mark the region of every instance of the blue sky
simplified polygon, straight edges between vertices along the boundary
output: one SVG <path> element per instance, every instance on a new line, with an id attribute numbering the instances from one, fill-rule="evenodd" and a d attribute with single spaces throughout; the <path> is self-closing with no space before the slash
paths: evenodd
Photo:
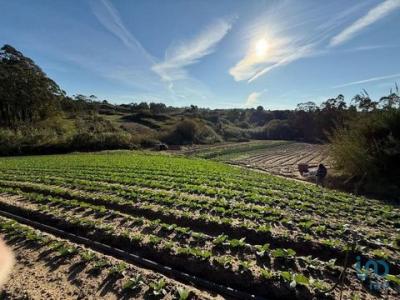
<path id="1" fill-rule="evenodd" d="M 298 102 L 311 101 L 319 103 L 342 92 L 348 101 L 364 88 L 375 98 L 388 93 L 396 81 L 400 82 L 399 36 L 400 22 L 400 0 L 378 1 L 374 0 L 354 1 L 281 0 L 277 1 L 247 0 L 171 0 L 167 1 L 143 0 L 85 0 L 79 1 L 57 0 L 0 0 L 1 13 L 0 24 L 0 43 L 12 45 L 31 58 L 70 95 L 77 94 L 95 95 L 114 103 L 126 103 L 142 101 L 154 101 L 176 106 L 198 105 L 202 107 L 219 108 L 263 106 L 268 109 L 294 108 Z"/>

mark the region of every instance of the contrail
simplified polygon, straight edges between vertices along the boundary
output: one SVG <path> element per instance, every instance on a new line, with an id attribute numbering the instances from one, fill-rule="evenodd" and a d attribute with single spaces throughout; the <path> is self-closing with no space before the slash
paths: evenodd
<path id="1" fill-rule="evenodd" d="M 395 74 L 384 76 L 375 77 L 363 80 L 351 82 L 339 85 L 334 86 L 331 88 L 340 88 L 355 85 L 366 83 L 383 80 L 388 79 L 396 78 L 400 77 L 400 73 L 396 73 L 398 74 Z"/>

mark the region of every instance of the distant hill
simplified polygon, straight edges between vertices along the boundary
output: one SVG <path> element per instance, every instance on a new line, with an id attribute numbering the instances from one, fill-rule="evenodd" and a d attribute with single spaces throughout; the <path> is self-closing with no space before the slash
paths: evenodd
<path id="1" fill-rule="evenodd" d="M 251 139 L 264 140 L 293 140 L 317 143 L 332 142 L 332 156 L 337 168 L 358 190 L 362 188 L 368 191 L 380 190 L 391 195 L 396 194 L 399 189 L 400 176 L 397 168 L 393 168 L 400 160 L 400 98 L 398 88 L 377 101 L 373 101 L 365 90 L 352 99 L 352 105 L 348 106 L 343 95 L 328 99 L 319 106 L 313 102 L 299 103 L 295 110 L 267 110 L 260 106 L 248 109 L 214 109 L 200 108 L 194 105 L 187 107 L 171 107 L 161 103 L 145 102 L 116 105 L 95 96 L 75 95 L 69 96 L 30 59 L 10 45 L 4 45 L 0 51 L 0 155 L 42 154 L 113 149 L 153 148 L 160 143 L 171 145 L 211 144 L 228 141 L 239 142 Z"/>

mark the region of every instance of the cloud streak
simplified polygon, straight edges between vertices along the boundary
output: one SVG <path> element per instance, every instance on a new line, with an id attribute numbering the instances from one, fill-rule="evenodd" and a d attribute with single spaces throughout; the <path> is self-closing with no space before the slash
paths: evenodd
<path id="1" fill-rule="evenodd" d="M 263 14 L 260 22 L 254 22 L 247 31 L 255 32 L 248 43 L 250 45 L 244 55 L 234 66 L 229 69 L 229 74 L 237 81 L 246 81 L 250 83 L 273 70 L 304 58 L 322 55 L 331 54 L 333 48 L 350 39 L 361 31 L 400 7 L 400 0 L 388 0 L 370 9 L 368 13 L 354 22 L 354 15 L 367 4 L 359 3 L 350 7 L 345 10 L 333 15 L 329 5 L 321 8 L 306 7 L 298 8 L 291 8 L 291 2 L 283 1 L 273 6 Z M 266 55 L 260 57 L 255 50 L 257 43 L 261 39 L 265 39 L 269 45 Z M 383 46 L 368 46 L 348 51 L 355 51 L 370 50 L 385 47 Z M 353 23 L 336 35 L 338 27 L 346 23 L 353 18 Z"/>
<path id="2" fill-rule="evenodd" d="M 233 77 L 235 81 L 246 81 L 249 83 L 277 68 L 291 63 L 299 59 L 315 55 L 321 42 L 331 37 L 330 32 L 337 26 L 337 22 L 326 22 L 325 14 L 329 7 L 320 9 L 312 6 L 302 7 L 293 6 L 293 3 L 289 1 L 283 1 L 272 4 L 266 11 L 245 30 L 252 33 L 244 44 L 250 44 L 244 55 L 234 66 L 229 69 L 229 74 Z M 267 49 L 264 56 L 257 52 L 257 45 L 260 40 L 265 40 L 267 44 Z M 346 18 L 350 13 L 340 17 L 340 20 Z M 321 22 L 325 22 L 324 26 L 318 26 Z M 350 9 L 355 10 L 352 6 Z"/>
<path id="3" fill-rule="evenodd" d="M 392 12 L 400 7 L 400 0 L 387 0 L 382 3 L 369 10 L 367 14 L 357 20 L 348 27 L 341 32 L 335 36 L 330 40 L 330 46 L 337 46 L 349 40 L 359 33 L 364 29 L 383 18 Z"/>
<path id="4" fill-rule="evenodd" d="M 378 81 L 389 79 L 397 78 L 399 77 L 400 79 L 400 73 L 396 73 L 398 74 L 386 75 L 387 76 L 373 77 L 368 79 L 357 81 L 355 81 L 339 85 L 332 87 L 333 88 L 341 88 L 366 83 Z"/>
<path id="5" fill-rule="evenodd" d="M 175 45 L 170 46 L 165 53 L 165 59 L 161 62 L 154 65 L 151 69 L 155 72 L 164 80 L 169 81 L 184 79 L 187 77 L 187 72 L 184 68 L 198 62 L 201 58 L 214 52 L 216 46 L 226 35 L 230 30 L 232 26 L 232 21 L 228 21 L 223 19 L 220 19 L 207 27 L 197 36 L 190 40 L 182 41 Z"/>
<path id="6" fill-rule="evenodd" d="M 270 33 L 271 34 L 266 34 L 262 37 L 268 42 L 268 48 L 266 54 L 260 56 L 255 50 L 254 44 L 257 43 L 256 41 L 252 43 L 244 57 L 234 66 L 229 70 L 229 74 L 237 81 L 241 81 L 246 80 L 250 83 L 265 74 L 278 67 L 286 65 L 299 59 L 314 55 L 318 41 L 311 41 L 304 37 L 284 36 L 280 36 Z"/>
<path id="7" fill-rule="evenodd" d="M 98 1 L 91 1 L 90 3 L 94 14 L 97 19 L 100 23 L 104 27 L 117 38 L 127 47 L 139 53 L 148 60 L 154 63 L 154 60 L 152 56 L 148 54 L 148 53 L 141 44 L 130 32 L 125 26 L 118 12 L 115 8 L 109 1 L 105 0 Z"/>

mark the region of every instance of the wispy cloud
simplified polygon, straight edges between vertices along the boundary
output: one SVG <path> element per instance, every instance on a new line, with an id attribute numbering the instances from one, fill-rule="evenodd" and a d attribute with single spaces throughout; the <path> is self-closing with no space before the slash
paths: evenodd
<path id="1" fill-rule="evenodd" d="M 277 68 L 290 64 L 300 59 L 322 55 L 332 54 L 332 48 L 351 38 L 360 31 L 388 14 L 400 6 L 400 0 L 387 0 L 373 8 L 363 17 L 335 36 L 338 28 L 344 24 L 348 24 L 350 20 L 354 20 L 354 15 L 367 5 L 367 2 L 358 3 L 336 14 L 332 14 L 332 8 L 330 4 L 323 7 L 308 6 L 310 7 L 293 8 L 293 3 L 289 1 L 283 1 L 273 5 L 263 15 L 262 21 L 256 22 L 250 26 L 248 31 L 255 32 L 250 40 L 245 43 L 250 45 L 244 55 L 229 71 L 230 75 L 237 81 L 245 81 L 249 83 Z M 265 55 L 258 55 L 255 46 L 260 39 L 265 39 L 269 45 Z M 371 50 L 391 46 L 366 46 L 348 50 L 348 52 Z"/>
<path id="2" fill-rule="evenodd" d="M 367 14 L 357 20 L 337 35 L 333 37 L 330 41 L 330 46 L 337 46 L 347 41 L 352 38 L 356 35 L 360 33 L 361 31 L 367 27 L 383 18 L 392 12 L 400 7 L 400 0 L 387 0 L 382 3 L 369 10 Z"/>
<path id="3" fill-rule="evenodd" d="M 266 90 L 259 92 L 253 92 L 250 94 L 248 96 L 245 102 L 244 106 L 247 107 L 253 107 L 258 104 L 261 96 L 265 91 Z"/>
<path id="4" fill-rule="evenodd" d="M 314 48 L 314 44 L 305 44 L 307 45 L 300 46 L 295 51 L 293 47 L 292 49 L 293 49 L 290 54 L 284 56 L 279 60 L 275 62 L 273 62 L 268 66 L 257 72 L 251 77 L 249 78 L 248 82 L 251 82 L 275 68 L 286 65 L 301 58 L 305 58 L 305 57 L 313 55 L 315 49 Z"/>
<path id="5" fill-rule="evenodd" d="M 148 53 L 141 44 L 131 33 L 125 26 L 118 12 L 112 4 L 108 0 L 92 1 L 90 3 L 94 14 L 100 23 L 102 25 L 111 33 L 117 38 L 126 46 L 131 49 L 135 51 L 139 51 L 145 58 L 154 63 L 154 60 L 152 56 L 148 54 Z"/>
<path id="6" fill-rule="evenodd" d="M 317 41 L 311 41 L 304 37 L 295 37 L 290 35 L 284 36 L 278 36 L 272 33 L 262 35 L 261 39 L 265 39 L 268 45 L 265 55 L 260 55 L 256 50 L 256 46 L 257 40 L 253 41 L 244 57 L 234 66 L 229 70 L 229 74 L 237 81 L 241 81 L 246 80 L 250 83 L 263 75 L 278 67 L 286 65 L 301 58 L 313 55 L 316 50 Z"/>
<path id="7" fill-rule="evenodd" d="M 384 76 L 374 77 L 358 81 L 355 81 L 339 85 L 332 87 L 333 88 L 341 88 L 366 83 L 378 81 L 389 79 L 398 78 L 400 78 L 400 73 L 395 74 L 389 75 Z"/>
<path id="8" fill-rule="evenodd" d="M 207 27 L 198 35 L 192 39 L 180 42 L 169 47 L 166 52 L 164 61 L 161 62 L 154 65 L 152 69 L 164 80 L 169 81 L 184 79 L 187 77 L 187 71 L 183 68 L 196 63 L 203 57 L 210 54 L 214 51 L 217 44 L 222 40 L 232 27 L 232 21 L 228 20 L 220 19 Z"/>
<path id="9" fill-rule="evenodd" d="M 249 45 L 243 57 L 229 70 L 229 74 L 237 81 L 244 81 L 251 82 L 274 69 L 291 63 L 299 59 L 314 55 L 318 53 L 318 47 L 322 42 L 331 36 L 331 31 L 337 26 L 336 22 L 327 23 L 326 21 L 326 12 L 312 6 L 293 6 L 293 2 L 287 1 L 283 1 L 274 3 L 264 12 L 260 18 L 255 20 L 246 30 L 254 33 L 243 43 Z M 257 44 L 261 40 L 265 40 L 267 47 L 265 55 L 261 55 L 257 50 Z M 324 22 L 328 24 L 323 26 L 317 26 Z M 342 19 L 347 18 L 347 14 L 340 18 Z"/>

